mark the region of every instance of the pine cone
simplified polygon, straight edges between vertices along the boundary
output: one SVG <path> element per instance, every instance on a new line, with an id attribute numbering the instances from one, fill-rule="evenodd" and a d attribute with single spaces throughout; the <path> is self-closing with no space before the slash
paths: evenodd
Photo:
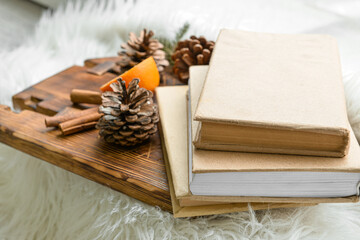
<path id="1" fill-rule="evenodd" d="M 136 34 L 131 32 L 129 35 L 129 39 L 126 44 L 122 44 L 121 46 L 124 50 L 118 54 L 122 59 L 117 63 L 122 69 L 124 71 L 129 69 L 147 58 L 151 56 L 153 57 L 157 65 L 159 72 L 162 72 L 169 63 L 166 59 L 166 53 L 162 50 L 164 46 L 156 39 L 153 39 L 152 36 L 154 35 L 153 31 L 149 31 L 148 34 L 146 28 L 140 32 L 139 38 Z"/>
<path id="2" fill-rule="evenodd" d="M 198 38 L 192 35 L 191 38 L 183 41 L 179 41 L 176 48 L 174 53 L 171 57 L 174 62 L 173 72 L 177 75 L 182 82 L 187 83 L 189 78 L 189 67 L 193 65 L 205 65 L 209 64 L 210 59 L 215 43 L 212 41 L 207 41 L 205 37 L 202 36 Z"/>
<path id="3" fill-rule="evenodd" d="M 115 82 L 110 85 L 113 90 L 102 93 L 102 104 L 99 108 L 99 112 L 104 114 L 99 120 L 96 127 L 100 130 L 99 134 L 106 142 L 111 143 L 119 144 L 123 146 L 132 146 L 140 143 L 144 141 L 157 131 L 157 126 L 156 124 L 159 120 L 159 118 L 156 104 L 153 103 L 152 92 L 138 86 L 140 80 L 135 78 L 130 83 L 127 89 L 123 80 L 120 78 Z"/>

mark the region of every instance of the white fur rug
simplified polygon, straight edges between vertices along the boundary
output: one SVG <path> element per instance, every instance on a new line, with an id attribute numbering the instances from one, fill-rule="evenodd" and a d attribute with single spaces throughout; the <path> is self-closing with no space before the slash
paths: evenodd
<path id="1" fill-rule="evenodd" d="M 358 24 L 359 10 L 354 1 L 283 1 L 279 0 L 235 1 L 214 2 L 210 1 L 139 1 L 135 4 L 121 1 L 86 1 L 83 6 L 71 3 L 53 13 L 46 12 L 38 24 L 33 36 L 24 36 L 24 43 L 14 50 L 0 49 L 0 103 L 11 105 L 11 95 L 73 64 L 82 64 L 84 59 L 89 58 L 115 55 L 122 41 L 126 40 L 129 31 L 138 31 L 145 27 L 153 29 L 158 36 L 174 37 L 175 32 L 186 20 L 192 25 L 188 34 L 204 35 L 211 39 L 215 39 L 219 29 L 224 27 L 258 31 L 296 33 L 303 32 L 330 33 L 339 39 L 349 111 L 349 118 L 360 140 L 360 72 L 360 28 Z M 175 219 L 168 213 L 142 203 L 125 195 L 0 144 L 0 239 L 321 239 L 360 239 L 360 204 L 322 204 L 314 207 L 238 213 L 192 219 Z"/>

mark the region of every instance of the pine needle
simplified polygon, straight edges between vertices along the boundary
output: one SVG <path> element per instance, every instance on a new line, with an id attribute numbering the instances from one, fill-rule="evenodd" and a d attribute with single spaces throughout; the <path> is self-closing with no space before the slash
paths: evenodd
<path id="1" fill-rule="evenodd" d="M 159 42 L 163 44 L 164 46 L 164 50 L 166 54 L 166 58 L 172 66 L 174 63 L 171 58 L 171 56 L 173 53 L 177 44 L 184 36 L 188 31 L 190 27 L 190 24 L 186 22 L 180 29 L 176 32 L 175 39 L 171 40 L 166 38 L 160 37 L 162 38 L 158 38 Z"/>
<path id="2" fill-rule="evenodd" d="M 189 30 L 190 26 L 190 25 L 187 21 L 178 31 L 176 34 L 175 40 L 176 42 L 180 41 L 187 32 Z"/>

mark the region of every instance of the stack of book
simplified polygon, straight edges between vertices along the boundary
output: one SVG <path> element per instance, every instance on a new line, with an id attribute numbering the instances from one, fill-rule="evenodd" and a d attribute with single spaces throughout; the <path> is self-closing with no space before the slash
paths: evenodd
<path id="1" fill-rule="evenodd" d="M 217 40 L 209 66 L 194 66 L 190 68 L 189 86 L 158 87 L 156 92 L 161 120 L 164 152 L 175 217 L 198 216 L 248 210 L 249 203 L 253 209 L 292 207 L 328 203 L 358 202 L 360 175 L 360 150 L 358 144 L 347 118 L 345 101 L 337 43 L 332 37 L 323 35 L 296 35 L 257 33 L 234 30 L 222 30 Z"/>

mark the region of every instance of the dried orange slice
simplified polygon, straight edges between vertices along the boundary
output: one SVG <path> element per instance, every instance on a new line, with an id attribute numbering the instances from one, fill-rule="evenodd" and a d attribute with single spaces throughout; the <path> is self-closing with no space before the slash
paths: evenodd
<path id="1" fill-rule="evenodd" d="M 126 88 L 130 82 L 135 78 L 139 78 L 140 80 L 139 86 L 146 89 L 153 91 L 158 86 L 159 86 L 160 81 L 160 77 L 155 61 L 153 57 L 149 57 L 132 68 L 124 73 L 108 82 L 100 87 L 101 92 L 108 91 L 112 91 L 110 84 L 117 81 L 117 79 L 121 77 L 126 83 Z"/>

